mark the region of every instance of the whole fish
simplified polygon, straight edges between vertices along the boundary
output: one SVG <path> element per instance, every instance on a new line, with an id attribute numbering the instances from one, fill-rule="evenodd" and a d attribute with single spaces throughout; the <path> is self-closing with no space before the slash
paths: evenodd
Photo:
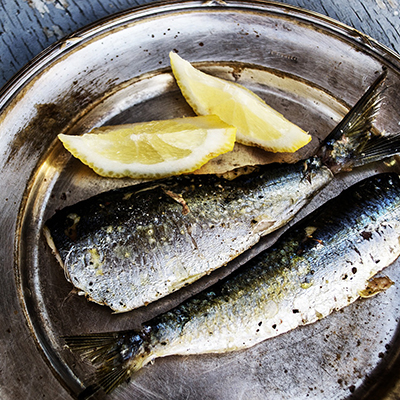
<path id="1" fill-rule="evenodd" d="M 63 267 L 68 280 L 92 301 L 107 305 L 116 312 L 124 312 L 143 306 L 177 290 L 222 266 L 258 242 L 261 237 L 283 226 L 324 187 L 332 180 L 334 173 L 393 155 L 400 150 L 400 136 L 386 137 L 373 135 L 370 130 L 381 101 L 380 88 L 386 75 L 382 74 L 330 135 L 317 156 L 292 165 L 271 165 L 263 167 L 259 171 L 230 180 L 215 176 L 181 176 L 155 182 L 146 183 L 104 193 L 58 211 L 45 225 L 45 235 L 58 260 Z"/>
<path id="2" fill-rule="evenodd" d="M 302 325 L 312 323 L 350 304 L 361 296 L 368 297 L 374 293 L 375 287 L 390 286 L 391 280 L 382 277 L 371 282 L 373 276 L 396 260 L 400 253 L 400 180 L 397 174 L 380 174 L 358 183 L 321 207 L 286 231 L 273 246 L 249 261 L 228 277 L 163 314 L 144 324 L 142 330 L 65 337 L 66 344 L 73 350 L 83 352 L 84 356 L 98 367 L 96 385 L 109 392 L 155 358 L 173 355 L 188 355 L 208 353 L 221 353 L 245 349 Z"/>

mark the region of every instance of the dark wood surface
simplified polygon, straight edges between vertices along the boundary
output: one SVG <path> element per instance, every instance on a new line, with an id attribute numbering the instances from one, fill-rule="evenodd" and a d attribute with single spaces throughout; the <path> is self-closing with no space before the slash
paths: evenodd
<path id="1" fill-rule="evenodd" d="M 144 0 L 0 0 L 0 87 L 4 86 L 14 75 L 44 49 L 65 36 L 81 28 L 102 18 L 142 4 L 146 4 L 151 2 Z M 283 3 L 290 4 L 328 16 L 354 28 L 371 37 L 396 52 L 400 54 L 400 6 L 398 0 L 284 0 Z"/>

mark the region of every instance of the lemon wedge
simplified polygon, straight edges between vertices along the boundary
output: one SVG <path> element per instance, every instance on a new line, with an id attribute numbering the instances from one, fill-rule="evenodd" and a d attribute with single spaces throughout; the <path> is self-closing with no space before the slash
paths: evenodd
<path id="1" fill-rule="evenodd" d="M 259 147 L 272 152 L 294 152 L 305 145 L 311 140 L 311 136 L 299 127 L 286 119 L 284 116 L 268 105 L 254 93 L 241 85 L 209 75 L 195 68 L 187 61 L 174 52 L 170 52 L 170 60 L 173 73 L 183 95 L 197 115 L 216 115 L 228 124 L 237 127 L 236 140 L 242 144 Z"/>
<path id="2" fill-rule="evenodd" d="M 58 137 L 69 152 L 74 156 L 90 167 L 98 174 L 105 177 L 126 177 L 152 179 L 192 172 L 199 168 L 212 158 L 232 150 L 235 142 L 236 128 L 225 123 L 215 116 L 190 117 L 98 128 L 94 129 L 90 132 L 80 136 L 60 134 Z"/>

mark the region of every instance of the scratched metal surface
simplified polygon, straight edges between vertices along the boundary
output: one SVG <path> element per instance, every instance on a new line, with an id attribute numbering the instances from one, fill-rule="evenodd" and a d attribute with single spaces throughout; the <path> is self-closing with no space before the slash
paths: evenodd
<path id="1" fill-rule="evenodd" d="M 6 86 L 0 99 L 0 122 L 1 224 L 0 273 L 2 297 L 0 305 L 0 399 L 35 398 L 72 399 L 83 390 L 92 369 L 63 348 L 60 335 L 92 331 L 126 329 L 175 304 L 194 290 L 199 290 L 206 281 L 145 309 L 122 315 L 113 315 L 105 308 L 89 303 L 83 298 L 70 294 L 71 288 L 41 237 L 41 224 L 57 208 L 128 181 L 101 180 L 65 153 L 55 139 L 58 132 L 80 133 L 91 127 L 112 121 L 125 122 L 161 117 L 169 117 L 191 113 L 169 75 L 167 53 L 173 47 L 192 61 L 203 61 L 203 67 L 233 79 L 227 60 L 248 68 L 241 81 L 315 135 L 322 135 L 334 125 L 349 104 L 353 104 L 384 64 L 389 70 L 387 97 L 376 127 L 392 132 L 397 130 L 400 117 L 396 90 L 400 82 L 400 62 L 396 55 L 355 31 L 313 15 L 271 4 L 255 6 L 250 3 L 232 1 L 225 5 L 190 3 L 176 14 L 177 4 L 157 8 L 157 18 L 153 18 L 154 9 L 140 8 L 99 24 L 57 44 Z M 142 371 L 132 383 L 108 398 L 115 399 L 261 399 L 340 399 L 350 397 L 356 399 L 398 398 L 399 339 L 398 324 L 400 289 L 397 285 L 375 299 L 359 302 L 313 325 L 294 331 L 244 352 L 213 356 L 176 357 L 160 360 Z M 51 27 L 59 11 L 67 20 L 75 18 L 86 23 L 108 14 L 108 8 L 91 1 L 91 12 L 73 12 L 74 3 L 29 1 L 28 20 Z M 388 167 L 379 164 L 370 169 L 341 177 L 313 203 L 312 208 L 361 177 Z M 397 263 L 386 271 L 394 281 L 400 281 L 400 271 Z M 16 46 L 10 45 L 15 65 L 24 63 Z M 377 7 L 395 10 L 395 3 L 375 3 L 369 12 Z M 38 41 L 40 47 L 57 39 L 48 32 L 47 39 Z M 15 17 L 7 2 L 1 2 L 10 20 Z M 21 3 L 19 18 L 27 10 L 27 3 Z M 52 32 L 67 33 L 69 27 L 58 30 L 52 26 Z M 31 57 L 37 53 L 32 43 Z M 8 58 L 1 52 L 1 62 Z M 265 85 L 266 80 L 275 85 Z"/>

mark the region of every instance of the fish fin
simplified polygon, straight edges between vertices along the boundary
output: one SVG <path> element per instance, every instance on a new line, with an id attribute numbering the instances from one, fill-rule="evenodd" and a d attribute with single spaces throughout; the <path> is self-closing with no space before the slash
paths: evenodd
<path id="1" fill-rule="evenodd" d="M 382 101 L 382 95 L 384 91 L 382 85 L 386 78 L 387 72 L 383 71 L 364 94 L 326 138 L 323 143 L 318 154 L 324 164 L 331 168 L 332 172 L 338 172 L 341 170 L 348 170 L 354 167 L 385 158 L 393 154 L 387 155 L 386 151 L 381 150 L 379 155 L 375 152 L 374 159 L 364 158 L 366 151 L 371 148 L 370 141 L 377 137 L 372 131 L 373 123 L 379 111 Z M 373 144 L 377 144 L 375 140 Z"/>
<path id="2" fill-rule="evenodd" d="M 383 71 L 378 77 L 334 129 L 333 129 L 323 142 L 327 143 L 341 139 L 344 134 L 347 137 L 360 135 L 364 131 L 370 129 L 375 118 L 379 110 L 382 100 L 381 98 L 382 90 L 381 86 L 385 80 L 387 75 L 387 71 Z"/>
<path id="3" fill-rule="evenodd" d="M 84 359 L 89 360 L 96 368 L 93 385 L 91 387 L 99 386 L 107 393 L 109 393 L 122 383 L 130 378 L 132 374 L 141 368 L 150 361 L 147 339 L 144 332 L 130 331 L 124 331 L 120 332 L 115 332 L 63 337 L 66 345 L 73 351 L 80 353 Z"/>
<path id="4" fill-rule="evenodd" d="M 57 261 L 58 261 L 62 268 L 64 268 L 64 264 L 62 260 L 61 256 L 54 242 L 50 229 L 45 225 L 43 228 L 43 233 L 48 244 Z"/>
<path id="5" fill-rule="evenodd" d="M 390 157 L 400 153 L 400 133 L 386 136 L 374 136 L 367 142 L 359 153 L 355 155 L 351 163 L 351 167 L 356 167 L 360 166 L 377 161 Z"/>

